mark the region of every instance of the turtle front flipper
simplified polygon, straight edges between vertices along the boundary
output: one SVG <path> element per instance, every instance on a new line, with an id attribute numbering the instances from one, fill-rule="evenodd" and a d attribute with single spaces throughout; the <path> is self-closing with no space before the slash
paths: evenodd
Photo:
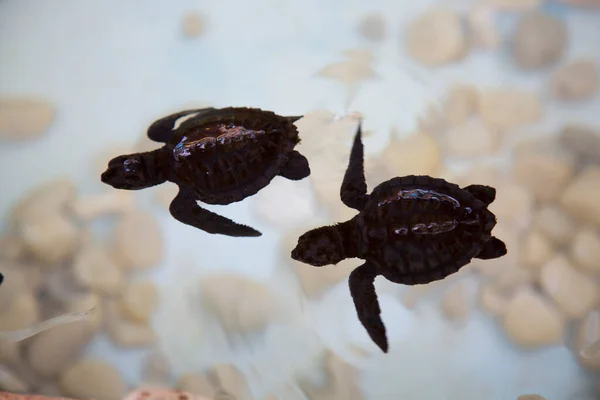
<path id="1" fill-rule="evenodd" d="M 250 227 L 236 223 L 231 220 L 203 208 L 198 205 L 195 199 L 184 190 L 180 189 L 178 194 L 172 201 L 169 209 L 172 216 L 177 220 L 183 223 L 205 231 L 212 234 L 220 234 L 235 237 L 255 237 L 263 235 L 260 232 Z"/>
<path id="2" fill-rule="evenodd" d="M 170 115 L 160 119 L 151 124 L 147 131 L 148 138 L 156 142 L 167 143 L 172 137 L 174 132 L 173 129 L 177 120 L 185 116 L 205 111 L 214 111 L 214 108 L 204 108 L 202 109 L 186 110 L 176 113 Z"/>
<path id="3" fill-rule="evenodd" d="M 505 243 L 499 239 L 495 237 L 491 237 L 491 239 L 486 242 L 483 248 L 475 258 L 487 260 L 485 259 L 493 259 L 501 257 L 507 254 L 507 249 Z"/>
<path id="4" fill-rule="evenodd" d="M 340 191 L 341 200 L 348 207 L 361 211 L 363 209 L 367 199 L 367 188 L 364 170 L 364 151 L 361 137 L 362 133 L 362 120 L 358 126 L 350 156 L 349 164 L 345 173 L 342 185 Z"/>
<path id="5" fill-rule="evenodd" d="M 305 178 L 310 175 L 310 169 L 309 164 L 307 159 L 297 151 L 294 150 L 290 153 L 288 162 L 284 165 L 282 167 L 279 175 L 290 180 L 300 180 Z"/>
<path id="6" fill-rule="evenodd" d="M 463 189 L 469 192 L 474 195 L 477 199 L 481 201 L 487 205 L 491 204 L 495 200 L 496 192 L 495 188 L 489 186 L 473 184 L 468 186 Z"/>
<path id="7" fill-rule="evenodd" d="M 350 292 L 353 299 L 359 320 L 364 327 L 371 338 L 375 343 L 384 353 L 388 353 L 388 344 L 385 327 L 381 318 L 381 312 L 375 290 L 374 281 L 378 273 L 375 266 L 367 262 L 354 270 L 350 275 L 349 280 Z"/>

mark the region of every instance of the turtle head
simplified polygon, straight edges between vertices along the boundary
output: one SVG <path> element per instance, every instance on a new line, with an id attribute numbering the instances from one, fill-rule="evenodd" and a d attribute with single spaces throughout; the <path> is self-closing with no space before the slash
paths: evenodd
<path id="1" fill-rule="evenodd" d="M 314 266 L 322 266 L 332 264 L 336 264 L 346 258 L 344 250 L 344 246 L 343 239 L 339 231 L 337 226 L 327 226 L 311 230 L 303 234 L 299 239 L 296 247 L 292 250 L 291 255 L 292 259 Z"/>
<path id="2" fill-rule="evenodd" d="M 147 153 L 137 153 L 126 155 L 116 157 L 109 161 L 107 170 L 101 176 L 101 181 L 117 189 L 134 190 L 142 189 L 162 183 L 166 180 L 163 176 L 156 168 L 156 163 L 154 159 L 157 156 L 152 152 Z"/>

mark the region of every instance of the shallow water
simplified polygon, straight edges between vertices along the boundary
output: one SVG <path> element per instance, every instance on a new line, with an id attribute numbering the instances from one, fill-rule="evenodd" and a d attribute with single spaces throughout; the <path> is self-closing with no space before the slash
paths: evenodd
<path id="1" fill-rule="evenodd" d="M 505 46 L 496 51 L 476 51 L 463 61 L 436 70 L 421 68 L 398 50 L 399 29 L 434 1 L 385 0 L 361 1 L 204 1 L 78 1 L 6 0 L 0 3 L 0 95 L 33 95 L 51 100 L 58 109 L 57 119 L 45 136 L 34 141 L 0 144 L 0 209 L 6 217 L 10 206 L 33 186 L 54 177 L 70 176 L 84 195 L 105 191 L 94 171 L 94 162 L 100 149 L 136 143 L 154 119 L 197 102 L 219 107 L 244 105 L 273 110 L 287 116 L 325 108 L 338 115 L 357 110 L 364 116 L 365 128 L 375 133 L 364 141 L 367 155 L 384 149 L 392 124 L 404 135 L 414 130 L 427 105 L 438 100 L 450 83 L 460 81 L 491 87 L 507 84 L 543 92 L 547 73 L 519 74 L 510 63 Z M 410 311 L 399 300 L 398 292 L 404 289 L 378 281 L 383 318 L 390 338 L 390 354 L 381 354 L 358 323 L 345 281 L 336 284 L 317 300 L 304 299 L 280 245 L 286 230 L 277 227 L 252 212 L 261 196 L 224 207 L 206 207 L 264 232 L 261 238 L 240 239 L 211 235 L 188 228 L 172 219 L 165 208 L 150 203 L 150 190 L 139 194 L 143 203 L 159 220 L 166 243 L 165 258 L 159 268 L 139 275 L 151 275 L 160 288 L 160 306 L 151 323 L 176 374 L 205 369 L 218 362 L 232 362 L 245 372 L 258 398 L 273 393 L 283 399 L 305 399 L 297 386 L 297 376 L 319 377 L 319 357 L 327 347 L 359 370 L 359 384 L 368 399 L 496 400 L 513 399 L 524 393 L 538 393 L 550 400 L 590 400 L 594 382 L 564 345 L 529 351 L 518 350 L 508 341 L 491 318 L 476 310 L 461 327 L 444 320 L 437 303 L 429 298 Z M 215 320 L 198 309 L 198 279 L 216 271 L 229 271 L 254 277 L 276 290 L 283 317 L 269 326 L 264 334 L 227 337 Z M 377 59 L 374 66 L 379 78 L 362 86 L 348 111 L 342 85 L 313 76 L 321 67 L 341 59 L 341 51 L 357 47 L 371 48 Z M 589 54 L 599 61 L 600 13 L 575 11 L 562 7 L 551 10 L 568 23 L 572 38 L 566 55 Z M 574 106 L 547 104 L 543 121 L 528 131 L 549 134 L 567 120 L 599 124 L 600 97 Z M 98 335 L 86 353 L 112 361 L 133 388 L 140 381 L 139 364 L 147 349 L 117 350 L 105 335 Z M 374 46 L 356 36 L 355 25 L 361 14 L 381 10 L 389 28 L 387 41 Z M 182 14 L 191 10 L 208 14 L 207 34 L 197 39 L 184 39 L 179 32 Z M 313 206 L 307 212 L 314 227 L 322 223 L 321 211 Z M 312 198 L 311 185 L 299 181 L 297 197 Z M 514 26 L 514 15 L 500 17 L 503 30 Z M 469 2 L 443 2 L 460 8 Z"/>

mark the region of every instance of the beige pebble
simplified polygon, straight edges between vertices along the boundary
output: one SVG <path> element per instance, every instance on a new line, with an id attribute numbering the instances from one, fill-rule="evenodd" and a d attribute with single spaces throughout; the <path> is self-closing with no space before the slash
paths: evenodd
<path id="1" fill-rule="evenodd" d="M 0 391 L 6 391 L 12 393 L 27 393 L 30 389 L 27 384 L 23 381 L 15 374 L 11 370 L 4 366 L 0 365 Z"/>
<path id="2" fill-rule="evenodd" d="M 265 284 L 243 276 L 230 273 L 222 273 L 203 277 L 201 281 L 201 295 L 202 303 L 216 315 L 225 329 L 229 331 L 238 331 L 245 332 L 257 330 L 264 328 L 277 309 L 273 294 Z"/>
<path id="3" fill-rule="evenodd" d="M 152 315 L 158 306 L 159 298 L 158 290 L 155 284 L 150 281 L 131 282 L 127 287 L 119 301 L 119 305 L 122 315 L 134 322 L 144 324 L 148 324 Z"/>
<path id="4" fill-rule="evenodd" d="M 465 281 L 459 282 L 449 287 L 444 294 L 442 300 L 442 310 L 446 317 L 451 320 L 462 320 L 466 319 L 470 311 L 471 307 L 468 289 Z"/>
<path id="5" fill-rule="evenodd" d="M 495 15 L 497 14 L 497 10 L 489 3 L 475 3 L 470 9 L 466 15 L 469 29 L 469 38 L 473 45 L 479 47 L 486 49 L 496 49 L 502 42 L 502 37 L 500 32 L 495 23 Z"/>
<path id="6" fill-rule="evenodd" d="M 80 232 L 77 226 L 69 219 L 59 214 L 53 213 L 25 222 L 21 229 L 23 240 L 29 252 L 40 262 L 48 266 L 54 266 L 69 259 L 74 253 L 78 245 L 79 236 Z"/>
<path id="7" fill-rule="evenodd" d="M 36 301 L 31 293 L 23 292 L 14 297 L 9 308 L 0 314 L 0 332 L 18 330 L 26 328 L 38 322 L 40 318 L 39 308 Z"/>
<path id="8" fill-rule="evenodd" d="M 524 238 L 521 255 L 521 263 L 524 267 L 532 269 L 537 271 L 543 265 L 552 258 L 555 253 L 552 243 L 537 229 L 532 229 Z"/>
<path id="9" fill-rule="evenodd" d="M 599 84 L 599 75 L 598 68 L 594 61 L 587 59 L 580 59 L 570 62 L 563 66 L 553 74 L 549 84 L 550 90 L 558 99 L 565 100 L 584 100 L 594 96 L 597 93 Z"/>
<path id="10" fill-rule="evenodd" d="M 491 0 L 489 3 L 498 9 L 505 11 L 524 11 L 538 8 L 543 2 L 543 0 Z"/>
<path id="11" fill-rule="evenodd" d="M 56 111 L 54 105 L 46 100 L 31 98 L 15 98 L 5 97 L 0 99 L 0 138 L 6 140 L 20 140 L 36 138 L 40 136 L 48 130 L 55 118 Z"/>
<path id="12" fill-rule="evenodd" d="M 504 180 L 502 171 L 497 167 L 493 165 L 480 164 L 458 174 L 454 180 L 458 185 L 462 187 L 474 184 L 483 184 L 495 187 Z"/>
<path id="13" fill-rule="evenodd" d="M 104 361 L 97 359 L 84 359 L 67 369 L 60 378 L 60 383 L 61 389 L 65 395 L 77 398 L 86 398 L 98 400 L 121 400 L 126 392 L 127 386 L 114 366 Z"/>
<path id="14" fill-rule="evenodd" d="M 111 190 L 98 195 L 92 195 L 80 198 L 75 201 L 72 206 L 74 215 L 78 218 L 85 221 L 89 221 L 106 215 L 123 214 L 134 210 L 135 204 L 135 197 L 133 192 L 121 190 Z"/>
<path id="15" fill-rule="evenodd" d="M 561 58 L 567 46 L 568 40 L 568 34 L 567 29 L 563 22 L 549 14 L 539 11 L 532 11 L 523 15 L 518 22 L 513 40 L 513 56 L 517 65 L 521 68 L 526 70 L 537 69 L 549 66 Z"/>
<path id="16" fill-rule="evenodd" d="M 315 197 L 326 209 L 331 215 L 331 219 L 344 220 L 348 215 L 352 216 L 348 208 L 340 202 L 339 188 L 347 166 L 351 140 L 356 131 L 358 121 L 355 116 L 347 116 L 335 119 L 333 114 L 324 110 L 319 110 L 307 114 L 296 123 L 301 136 L 303 149 L 301 153 L 312 160 L 310 181 L 314 191 Z M 325 153 L 325 148 L 331 149 Z"/>
<path id="17" fill-rule="evenodd" d="M 115 345 L 122 348 L 130 348 L 147 347 L 155 344 L 157 340 L 157 336 L 153 329 L 148 325 L 131 322 L 126 320 L 121 313 L 116 299 L 105 299 L 102 305 L 102 311 L 105 318 L 105 325 L 108 335 Z"/>
<path id="18" fill-rule="evenodd" d="M 2 290 L 0 290 L 0 316 L 8 311 L 11 307 L 17 296 L 24 292 L 32 293 L 29 286 L 27 284 L 25 275 L 18 264 L 6 263 L 0 261 L 0 271 L 4 277 L 4 281 L 2 286 Z"/>
<path id="19" fill-rule="evenodd" d="M 160 385 L 168 387 L 172 376 L 172 373 L 170 363 L 162 352 L 155 350 L 148 354 L 142 359 L 141 376 L 144 383 L 155 385 Z"/>
<path id="20" fill-rule="evenodd" d="M 146 269 L 154 266 L 162 260 L 164 249 L 163 236 L 160 226 L 154 216 L 146 212 L 136 211 L 124 215 L 117 225 L 114 232 L 114 240 L 115 254 L 117 261 L 127 270 Z"/>
<path id="21" fill-rule="evenodd" d="M 127 394 L 123 400 L 212 400 L 204 397 L 198 397 L 191 393 L 179 391 L 161 387 L 151 387 L 147 388 L 140 388 Z"/>
<path id="22" fill-rule="evenodd" d="M 89 324 L 91 329 L 97 330 L 101 327 L 103 320 L 101 297 L 94 293 L 89 292 L 85 293 L 81 293 L 72 295 L 71 298 L 64 302 L 64 313 L 76 313 L 89 312 L 85 317 L 85 321 Z"/>
<path id="23" fill-rule="evenodd" d="M 565 186 L 574 173 L 573 167 L 569 161 L 565 159 L 548 155 L 527 153 L 523 153 L 518 155 L 513 166 L 513 173 L 516 181 L 524 187 L 533 192 L 538 200 L 545 201 L 550 201 L 554 200 L 560 196 Z"/>
<path id="24" fill-rule="evenodd" d="M 574 154 L 580 160 L 584 162 L 589 160 L 597 162 L 600 161 L 600 131 L 589 126 L 578 124 L 567 124 L 560 130 L 560 143 Z"/>
<path id="25" fill-rule="evenodd" d="M 19 363 L 21 360 L 20 347 L 18 342 L 11 341 L 7 340 L 0 340 L 0 365 L 7 365 Z"/>
<path id="26" fill-rule="evenodd" d="M 481 306 L 488 312 L 492 315 L 499 316 L 503 315 L 507 308 L 509 303 L 508 299 L 495 286 L 491 284 L 487 284 L 482 286 L 479 293 Z"/>
<path id="27" fill-rule="evenodd" d="M 193 11 L 190 11 L 185 13 L 183 17 L 182 24 L 182 30 L 184 35 L 189 38 L 196 38 L 201 36 L 205 33 L 206 29 L 206 23 L 204 15 Z"/>
<path id="28" fill-rule="evenodd" d="M 355 62 L 362 64 L 367 65 L 371 64 L 374 60 L 374 54 L 370 49 L 366 48 L 351 48 L 342 51 L 342 54 L 348 59 Z M 352 112 L 347 115 L 353 115 L 356 119 L 363 118 L 363 115 L 359 112 Z"/>
<path id="29" fill-rule="evenodd" d="M 600 316 L 598 311 L 593 311 L 587 315 L 584 319 L 578 321 L 574 337 L 574 351 L 578 361 L 583 367 L 593 371 L 600 371 L 600 357 L 597 356 L 593 357 L 584 357 L 581 353 L 590 345 L 600 339 L 599 324 Z"/>
<path id="30" fill-rule="evenodd" d="M 407 30 L 405 32 L 405 38 L 404 43 L 409 55 L 421 63 L 428 66 L 437 66 L 461 59 L 465 56 L 468 50 L 467 47 L 466 35 L 463 27 L 460 15 L 456 12 L 446 8 L 440 7 L 432 7 L 409 23 Z"/>
<path id="31" fill-rule="evenodd" d="M 563 310 L 568 317 L 575 318 L 581 318 L 600 302 L 600 287 L 597 282 L 592 280 L 572 267 L 567 258 L 562 255 L 557 255 L 543 266 L 540 275 L 540 283 L 544 291 L 558 304 L 559 308 Z"/>
<path id="32" fill-rule="evenodd" d="M 191 393 L 198 396 L 204 396 L 208 398 L 212 398 L 215 394 L 215 390 L 214 389 L 207 378 L 203 374 L 197 373 L 186 373 L 181 376 L 178 380 L 176 386 L 177 389 Z"/>
<path id="33" fill-rule="evenodd" d="M 532 272 L 531 270 L 523 268 L 517 264 L 513 264 L 511 265 L 507 265 L 495 279 L 494 284 L 497 288 L 505 292 L 513 292 L 524 286 L 528 285 L 534 281 L 537 275 Z"/>
<path id="34" fill-rule="evenodd" d="M 528 394 L 524 395 L 520 395 L 517 399 L 518 400 L 546 400 L 546 398 L 540 395 L 536 394 Z"/>
<path id="35" fill-rule="evenodd" d="M 376 74 L 370 64 L 358 61 L 354 59 L 350 59 L 342 62 L 335 62 L 324 67 L 317 72 L 317 76 L 323 77 L 336 80 L 344 84 L 353 85 L 365 80 L 374 78 Z"/>
<path id="36" fill-rule="evenodd" d="M 44 281 L 42 285 L 42 292 L 48 295 L 47 301 L 44 303 L 55 303 L 58 308 L 60 309 L 64 308 L 66 304 L 71 302 L 73 298 L 78 298 L 89 291 L 79 284 L 71 267 L 72 266 L 60 266 L 50 271 L 49 271 L 44 274 Z"/>
<path id="37" fill-rule="evenodd" d="M 385 39 L 387 31 L 385 21 L 382 15 L 378 13 L 371 13 L 373 14 L 368 14 L 362 17 L 358 26 L 358 30 L 361 36 L 373 42 L 380 42 Z"/>
<path id="38" fill-rule="evenodd" d="M 477 89 L 474 85 L 466 84 L 456 84 L 450 88 L 444 103 L 444 112 L 446 121 L 453 126 L 459 126 L 465 124 L 477 112 L 479 97 L 479 93 Z"/>
<path id="39" fill-rule="evenodd" d="M 414 174 L 435 176 L 442 166 L 442 150 L 440 145 L 433 136 L 425 132 L 418 132 L 402 138 L 398 138 L 398 133 L 392 129 L 390 140 L 384 151 L 380 154 L 373 157 L 367 157 L 367 179 L 369 187 L 373 187 L 387 180 L 397 176 L 402 176 Z"/>
<path id="40" fill-rule="evenodd" d="M 537 122 L 542 118 L 543 110 L 539 96 L 537 93 L 509 87 L 484 90 L 480 91 L 479 113 L 484 123 L 493 131 L 508 131 L 527 124 L 531 124 Z"/>
<path id="41" fill-rule="evenodd" d="M 249 399 L 253 398 L 252 392 L 247 380 L 243 373 L 239 368 L 231 364 L 219 363 L 214 365 L 209 372 L 208 377 L 212 384 L 218 389 L 224 390 L 224 391 L 233 396 L 234 399 Z"/>
<path id="42" fill-rule="evenodd" d="M 565 324 L 560 313 L 551 303 L 529 289 L 523 288 L 516 292 L 510 300 L 505 312 L 503 320 L 503 326 L 509 338 L 519 345 L 525 347 L 539 347 L 558 344 L 562 343 L 563 338 L 565 331 Z"/>
<path id="43" fill-rule="evenodd" d="M 165 183 L 155 188 L 154 199 L 159 205 L 168 208 L 172 201 L 178 193 L 179 188 L 176 184 Z"/>
<path id="44" fill-rule="evenodd" d="M 25 245 L 21 238 L 15 235 L 5 234 L 0 237 L 0 259 L 11 261 L 16 261 L 24 259 L 26 254 L 26 250 Z"/>
<path id="45" fill-rule="evenodd" d="M 583 229 L 577 231 L 570 246 L 570 257 L 578 268 L 585 272 L 598 274 L 600 271 L 600 236 L 597 231 L 588 227 L 583 227 Z"/>
<path id="46" fill-rule="evenodd" d="M 499 143 L 498 137 L 492 132 L 479 120 L 472 120 L 463 125 L 454 128 L 447 132 L 446 139 L 447 148 L 449 154 L 455 157 L 477 157 L 489 155 L 497 151 Z"/>
<path id="47" fill-rule="evenodd" d="M 571 215 L 584 221 L 590 221 L 600 226 L 600 185 L 597 183 L 600 182 L 600 167 L 596 166 L 589 166 L 577 175 L 570 183 L 564 191 L 560 199 L 560 203 Z"/>
<path id="48" fill-rule="evenodd" d="M 123 273 L 117 264 L 111 257 L 109 253 L 100 245 L 96 244 L 90 244 L 81 248 L 75 257 L 74 262 L 74 275 L 78 283 L 87 288 L 99 294 L 109 296 L 116 295 L 122 292 L 124 288 L 124 280 Z"/>
<path id="49" fill-rule="evenodd" d="M 495 185 L 496 193 L 496 199 L 489 206 L 489 210 L 495 214 L 498 220 L 504 219 L 508 219 L 520 229 L 526 229 L 532 221 L 534 202 L 535 200 L 531 192 L 521 185 L 514 181 L 509 180 L 505 180 Z"/>
<path id="50" fill-rule="evenodd" d="M 30 190 L 16 203 L 12 210 L 10 217 L 17 225 L 27 221 L 35 221 L 52 213 L 59 213 L 67 209 L 74 200 L 76 192 L 75 184 L 72 180 L 65 178 L 59 178 L 50 180 L 44 182 Z"/>
<path id="51" fill-rule="evenodd" d="M 540 233 L 557 245 L 565 245 L 571 241 L 576 232 L 576 225 L 572 218 L 557 206 L 553 205 L 546 205 L 540 207 L 536 212 L 533 219 L 534 226 L 538 229 Z"/>
<path id="52" fill-rule="evenodd" d="M 27 350 L 27 361 L 34 371 L 42 377 L 56 377 L 63 371 L 73 365 L 92 340 L 97 332 L 96 328 L 93 324 L 86 320 L 79 321 L 57 326 L 40 333 L 32 338 Z"/>
<path id="53" fill-rule="evenodd" d="M 319 399 L 323 398 L 330 399 L 361 400 L 366 398 L 359 384 L 359 376 L 357 370 L 338 356 L 330 351 L 327 351 L 324 358 L 327 381 L 322 385 L 309 384 L 305 382 L 301 382 L 299 386 L 308 398 L 313 399 Z"/>

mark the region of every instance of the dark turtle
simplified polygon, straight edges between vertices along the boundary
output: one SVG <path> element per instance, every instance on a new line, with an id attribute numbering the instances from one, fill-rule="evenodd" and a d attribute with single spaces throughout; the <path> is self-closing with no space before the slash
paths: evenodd
<path id="1" fill-rule="evenodd" d="M 490 186 L 472 185 L 462 188 L 445 180 L 426 176 L 414 176 L 396 177 L 378 185 L 371 194 L 367 194 L 363 163 L 363 146 L 361 138 L 361 125 L 359 124 L 340 192 L 342 203 L 361 212 L 353 218 L 340 224 L 313 229 L 300 236 L 297 245 L 290 255 L 293 259 L 315 266 L 335 264 L 346 258 L 363 258 L 366 262 L 354 270 L 349 276 L 349 287 L 359 319 L 374 342 L 387 354 L 388 346 L 385 328 L 380 316 L 380 309 L 374 285 L 375 276 L 382 275 L 391 282 L 408 285 L 425 284 L 445 278 L 470 262 L 472 258 L 489 259 L 501 257 L 507 253 L 505 244 L 490 234 L 496 223 L 496 216 L 486 208 L 495 198 L 496 190 Z"/>
<path id="2" fill-rule="evenodd" d="M 151 140 L 166 144 L 161 148 L 153 151 L 119 156 L 109 161 L 107 170 L 101 175 L 101 181 L 118 189 L 137 190 L 157 185 L 169 180 L 179 186 L 179 192 L 170 205 L 170 214 L 179 221 L 213 234 L 220 234 L 237 237 L 260 236 L 260 232 L 250 227 L 239 224 L 199 206 L 197 200 L 210 204 L 224 205 L 239 201 L 255 194 L 270 183 L 275 176 L 279 175 L 292 180 L 300 180 L 310 175 L 308 160 L 293 148 L 300 142 L 297 129 L 293 123 L 302 117 L 283 117 L 271 112 L 258 109 L 229 107 L 221 109 L 209 108 L 182 111 L 156 121 L 149 128 L 147 134 Z M 182 123 L 177 129 L 173 129 L 177 119 L 196 114 Z"/>

